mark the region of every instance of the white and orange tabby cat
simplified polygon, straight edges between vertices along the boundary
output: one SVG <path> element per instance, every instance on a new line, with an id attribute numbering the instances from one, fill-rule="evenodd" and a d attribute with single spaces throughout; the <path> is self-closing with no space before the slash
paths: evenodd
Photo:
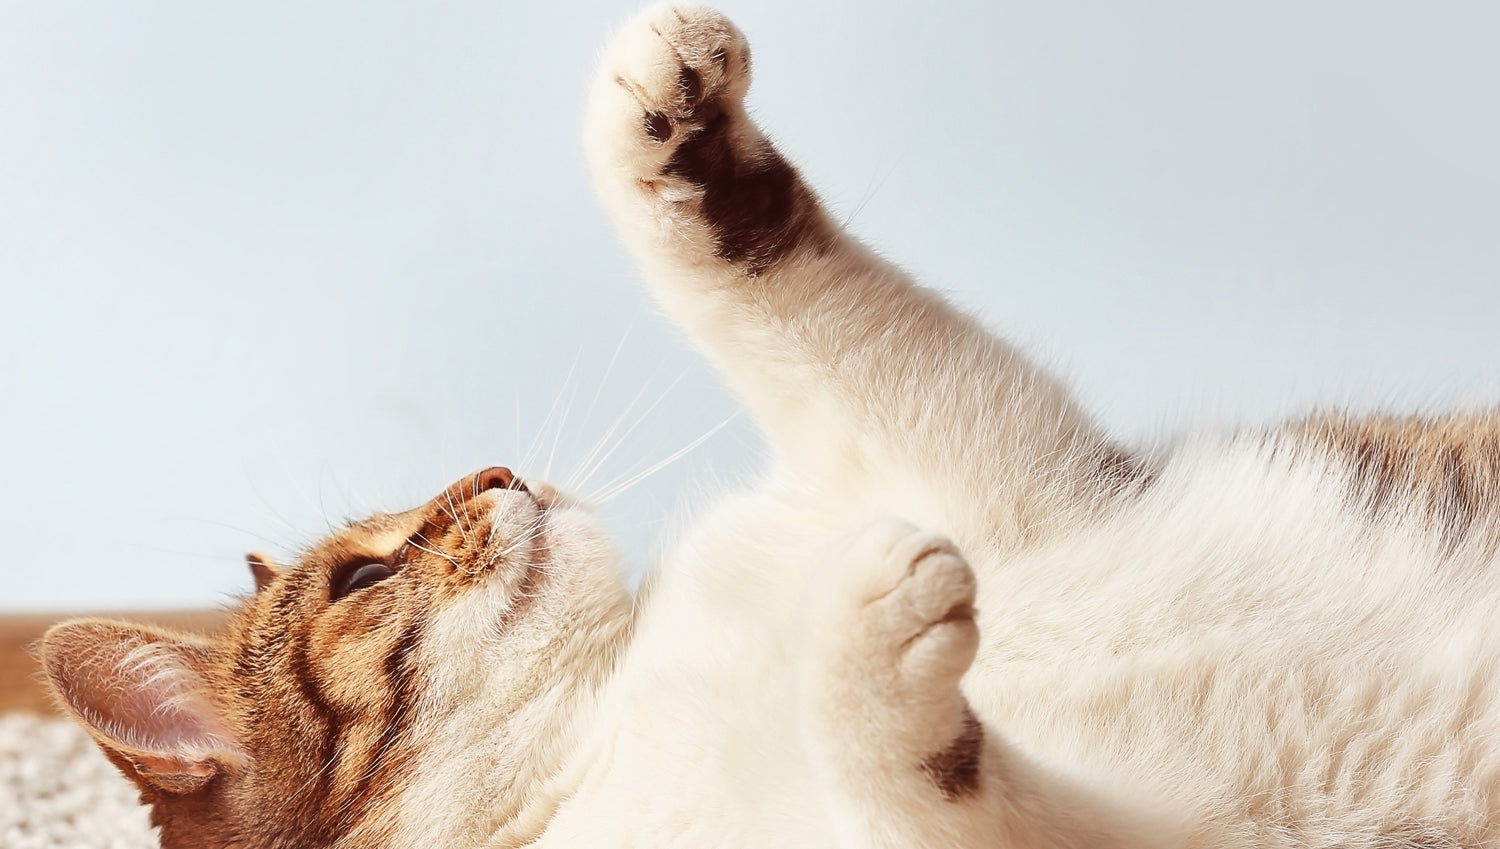
<path id="1" fill-rule="evenodd" d="M 717 366 L 769 436 L 775 459 L 758 486 L 707 509 L 634 600 L 620 585 L 610 545 L 583 509 L 544 484 L 488 468 L 408 513 L 378 516 L 336 532 L 289 569 L 252 557 L 258 588 L 221 635 L 201 638 L 95 619 L 64 624 L 47 633 L 41 655 L 62 703 L 143 792 L 168 849 L 334 847 L 1133 847 L 1500 848 L 1500 416 L 1304 421 L 1273 432 L 1185 440 L 1168 456 L 1141 458 L 1111 444 L 1052 377 L 845 234 L 745 113 L 749 48 L 731 22 L 708 8 L 655 7 L 628 24 L 606 51 L 587 109 L 586 144 L 599 194 L 663 307 Z"/>

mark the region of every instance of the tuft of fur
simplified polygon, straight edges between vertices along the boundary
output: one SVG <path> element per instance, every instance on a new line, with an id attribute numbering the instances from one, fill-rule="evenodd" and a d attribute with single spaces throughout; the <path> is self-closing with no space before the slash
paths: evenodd
<path id="1" fill-rule="evenodd" d="M 143 791 L 167 847 L 306 847 L 960 847 L 992 849 L 1373 849 L 1500 848 L 1500 637 L 1490 621 L 1500 604 L 1500 417 L 1315 418 L 1269 432 L 1187 438 L 1165 457 L 1133 455 L 1096 427 L 1057 379 L 847 235 L 746 112 L 750 45 L 723 14 L 685 3 L 643 11 L 605 49 L 587 106 L 585 144 L 598 193 L 661 306 L 718 368 L 766 433 L 775 457 L 759 484 L 705 508 L 634 601 L 620 588 L 609 545 L 580 507 L 501 468 L 475 473 L 421 507 L 342 528 L 286 569 L 252 555 L 256 588 L 225 634 L 206 640 L 100 621 L 63 624 L 45 637 L 41 654 L 61 701 Z"/>

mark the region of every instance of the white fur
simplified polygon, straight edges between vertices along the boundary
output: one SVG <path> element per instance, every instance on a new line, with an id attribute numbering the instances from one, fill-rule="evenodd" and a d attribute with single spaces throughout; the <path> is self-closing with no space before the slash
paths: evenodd
<path id="1" fill-rule="evenodd" d="M 586 142 L 600 195 L 662 305 L 716 364 L 770 437 L 776 459 L 759 485 L 709 508 L 658 569 L 632 615 L 612 592 L 612 568 L 593 541 L 553 558 L 578 595 L 552 600 L 534 630 L 490 654 L 505 660 L 482 681 L 534 674 L 537 647 L 564 630 L 578 638 L 541 656 L 554 676 L 517 709 L 512 688 L 472 694 L 508 705 L 493 725 L 447 726 L 427 764 L 442 780 L 418 782 L 405 796 L 403 845 L 731 847 L 1377 847 L 1500 846 L 1500 640 L 1490 622 L 1500 605 L 1500 564 L 1476 549 L 1444 550 L 1416 512 L 1375 522 L 1351 497 L 1347 471 L 1322 454 L 1280 437 L 1204 438 L 1178 446 L 1139 494 L 1113 498 L 1087 486 L 1089 461 L 1106 443 L 1056 380 L 841 233 L 826 253 L 800 252 L 760 275 L 715 258 L 693 186 L 657 176 L 669 150 L 642 136 L 641 113 L 677 96 L 678 66 L 729 50 L 728 72 L 702 82 L 720 95 L 747 150 L 761 141 L 738 101 L 749 81 L 733 62 L 747 47 L 732 25 L 709 9 L 659 7 L 632 21 L 605 53 L 587 117 Z M 981 792 L 972 798 L 944 799 L 920 771 L 921 755 L 948 740 L 965 696 L 986 729 Z M 478 592 L 470 604 L 445 615 L 433 663 L 481 633 L 492 601 Z M 941 605 L 966 597 L 977 574 L 978 646 L 963 628 L 907 639 Z"/>

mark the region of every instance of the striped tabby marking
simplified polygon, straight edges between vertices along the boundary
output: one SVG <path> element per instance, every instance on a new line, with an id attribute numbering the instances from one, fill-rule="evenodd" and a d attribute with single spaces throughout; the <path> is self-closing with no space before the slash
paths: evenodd
<path id="1" fill-rule="evenodd" d="M 1355 494 L 1376 516 L 1413 504 L 1423 511 L 1447 545 L 1456 545 L 1477 535 L 1490 537 L 1493 544 L 1500 521 L 1500 413 L 1477 415 L 1450 415 L 1436 418 L 1375 416 L 1356 418 L 1334 414 L 1313 417 L 1293 425 L 1293 432 L 1344 459 L 1354 471 Z"/>

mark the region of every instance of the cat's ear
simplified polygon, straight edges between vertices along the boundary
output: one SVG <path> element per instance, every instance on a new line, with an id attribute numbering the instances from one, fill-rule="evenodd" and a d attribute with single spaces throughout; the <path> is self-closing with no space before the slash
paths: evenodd
<path id="1" fill-rule="evenodd" d="M 141 625 L 103 620 L 76 620 L 53 626 L 42 638 L 38 650 L 47 677 L 61 704 L 136 782 L 176 794 L 195 790 L 224 770 L 244 765 L 246 756 L 229 729 L 221 707 L 216 704 L 206 676 L 211 657 L 209 644 L 201 638 Z"/>
<path id="2" fill-rule="evenodd" d="M 268 555 L 258 552 L 251 552 L 246 554 L 246 560 L 254 579 L 257 593 L 263 590 L 281 574 L 281 570 Z"/>

